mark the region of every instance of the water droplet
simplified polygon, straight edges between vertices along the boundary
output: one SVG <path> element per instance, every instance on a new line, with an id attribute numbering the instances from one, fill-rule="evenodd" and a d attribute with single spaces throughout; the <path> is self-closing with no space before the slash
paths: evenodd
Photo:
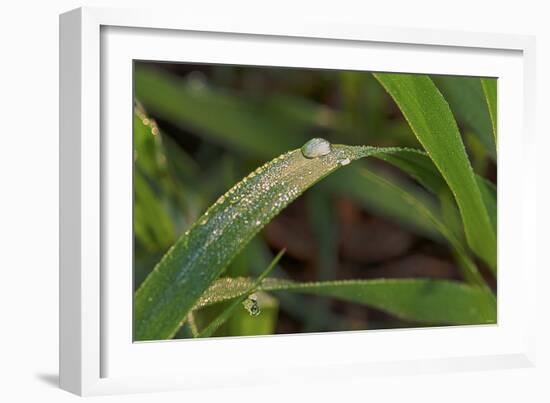
<path id="1" fill-rule="evenodd" d="M 252 294 L 247 297 L 248 298 L 242 302 L 243 306 L 248 312 L 251 316 L 258 316 L 261 312 L 260 308 L 258 304 L 257 297 L 255 294 Z"/>
<path id="2" fill-rule="evenodd" d="M 349 158 L 344 158 L 346 159 L 338 160 L 338 164 L 342 166 L 348 165 L 351 162 Z"/>
<path id="3" fill-rule="evenodd" d="M 320 138 L 313 138 L 307 142 L 302 146 L 301 151 L 303 156 L 310 159 L 315 158 L 329 154 L 332 150 L 331 144 L 327 140 Z"/>

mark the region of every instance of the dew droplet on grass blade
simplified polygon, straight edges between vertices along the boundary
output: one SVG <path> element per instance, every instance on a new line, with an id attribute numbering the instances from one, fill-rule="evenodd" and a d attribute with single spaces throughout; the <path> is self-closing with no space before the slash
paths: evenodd
<path id="1" fill-rule="evenodd" d="M 257 296 L 254 294 L 252 294 L 247 297 L 247 299 L 242 302 L 243 306 L 251 316 L 258 316 L 261 312 L 257 299 Z"/>
<path id="2" fill-rule="evenodd" d="M 313 138 L 304 144 L 301 149 L 302 155 L 306 158 L 312 159 L 329 154 L 332 150 L 332 146 L 327 140 L 320 138 Z"/>
<path id="3" fill-rule="evenodd" d="M 344 158 L 346 159 L 342 159 L 337 161 L 339 165 L 344 166 L 348 165 L 351 162 L 349 158 Z"/>

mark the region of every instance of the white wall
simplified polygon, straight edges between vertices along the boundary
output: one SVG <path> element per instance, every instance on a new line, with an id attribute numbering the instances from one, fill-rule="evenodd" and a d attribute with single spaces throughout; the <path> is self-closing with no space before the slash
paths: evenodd
<path id="1" fill-rule="evenodd" d="M 226 1 L 217 6 L 214 1 L 88 1 L 17 1 L 3 2 L 1 23 L 0 106 L 2 121 L 0 128 L 0 230 L 0 307 L 1 311 L 0 342 L 0 399 L 6 402 L 31 401 L 66 402 L 77 398 L 53 387 L 57 374 L 57 341 L 58 245 L 57 241 L 58 201 L 58 14 L 81 5 L 160 7 L 164 5 L 178 5 L 231 17 L 231 13 L 270 14 L 275 19 L 285 19 L 290 15 L 314 15 L 322 19 L 379 25 L 400 24 L 413 27 L 461 29 L 479 31 L 537 34 L 538 67 L 537 124 L 539 142 L 540 183 L 549 183 L 549 158 L 543 158 L 544 148 L 549 149 L 548 99 L 542 100 L 549 90 L 550 50 L 549 13 L 543 9 L 544 2 L 526 0 L 508 5 L 501 1 L 462 0 L 449 1 L 378 1 L 373 4 L 340 0 L 324 5 L 319 1 Z M 306 385 L 302 388 L 265 388 L 253 390 L 234 390 L 102 398 L 97 400 L 149 402 L 180 401 L 278 401 L 282 399 L 327 401 L 372 400 L 391 401 L 401 399 L 454 402 L 475 401 L 549 401 L 550 360 L 548 315 L 541 306 L 550 307 L 547 290 L 549 275 L 543 271 L 540 276 L 540 300 L 539 368 L 529 370 L 514 370 L 444 375 L 428 375 L 355 379 L 352 383 L 329 385 Z M 540 230 L 538 236 L 540 259 L 546 258 L 543 252 L 548 246 L 549 235 L 542 233 L 542 228 L 550 228 L 548 211 L 542 212 L 542 206 L 550 204 L 550 190 L 541 187 L 539 203 Z M 539 268 L 550 270 L 550 265 L 540 263 Z"/>

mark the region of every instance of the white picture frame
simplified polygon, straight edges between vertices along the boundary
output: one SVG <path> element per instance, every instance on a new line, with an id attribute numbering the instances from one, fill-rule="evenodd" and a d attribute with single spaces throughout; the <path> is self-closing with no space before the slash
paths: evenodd
<path id="1" fill-rule="evenodd" d="M 159 11 L 82 8 L 62 14 L 60 25 L 60 386 L 79 395 L 109 394 L 254 384 L 354 378 L 377 373 L 400 374 L 528 367 L 534 365 L 534 323 L 522 313 L 534 311 L 535 283 L 534 243 L 525 242 L 511 249 L 512 235 L 534 233 L 532 162 L 525 158 L 531 146 L 534 91 L 534 39 L 528 36 L 357 26 L 311 20 L 298 23 L 253 19 L 218 19 Z M 131 243 L 131 204 L 131 140 L 132 77 L 129 68 L 133 59 L 290 66 L 494 76 L 499 76 L 499 211 L 515 211 L 514 215 L 499 214 L 499 239 L 498 325 L 342 333 L 142 343 L 132 343 L 131 336 Z M 368 339 L 367 347 L 358 355 L 354 347 Z"/>

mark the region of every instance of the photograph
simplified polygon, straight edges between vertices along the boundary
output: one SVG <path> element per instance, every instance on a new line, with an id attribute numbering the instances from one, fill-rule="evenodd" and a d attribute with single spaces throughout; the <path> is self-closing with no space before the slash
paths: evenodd
<path id="1" fill-rule="evenodd" d="M 497 78 L 303 68 L 133 60 L 133 74 L 133 156 L 133 342 L 185 339 L 382 330 L 451 326 L 496 325 L 497 314 Z"/>

